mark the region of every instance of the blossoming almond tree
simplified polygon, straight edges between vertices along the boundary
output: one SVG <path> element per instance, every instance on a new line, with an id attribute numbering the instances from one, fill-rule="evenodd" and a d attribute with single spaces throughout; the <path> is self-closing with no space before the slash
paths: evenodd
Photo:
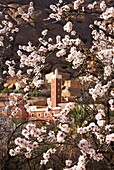
<path id="1" fill-rule="evenodd" d="M 63 57 L 72 64 L 73 69 L 79 71 L 79 73 L 84 73 L 84 75 L 78 74 L 76 75 L 82 80 L 82 84 L 88 81 L 87 97 L 91 96 L 92 106 L 83 104 L 85 93 L 82 97 L 82 103 L 85 110 L 90 114 L 90 118 L 89 122 L 81 127 L 74 127 L 74 118 L 70 116 L 71 110 L 74 106 L 70 103 L 55 117 L 53 114 L 53 121 L 49 122 L 35 123 L 25 123 L 22 127 L 20 136 L 14 139 L 14 133 L 9 141 L 9 154 L 13 160 L 19 160 L 21 157 L 21 163 L 24 164 L 22 158 L 28 162 L 28 168 L 33 168 L 32 165 L 36 168 L 41 169 L 57 169 L 59 163 L 59 169 L 70 170 L 81 170 L 90 169 L 91 161 L 94 162 L 93 166 L 95 166 L 95 161 L 101 162 L 105 163 L 106 169 L 114 169 L 114 123 L 113 119 L 114 101 L 114 91 L 113 87 L 114 81 L 113 77 L 114 73 L 114 23 L 113 19 L 114 15 L 114 8 L 109 5 L 107 1 L 95 1 L 90 4 L 83 0 L 77 0 L 67 4 L 60 0 L 56 5 L 49 5 L 52 12 L 46 20 L 52 20 L 53 23 L 64 21 L 63 31 L 63 35 L 57 35 L 54 40 L 50 37 L 46 39 L 48 33 L 47 29 L 42 32 L 42 36 L 39 40 L 39 47 L 34 46 L 29 41 L 27 46 L 19 45 L 19 49 L 17 53 L 20 58 L 20 69 L 18 73 L 21 73 L 21 69 L 25 66 L 28 68 L 27 73 L 31 79 L 26 79 L 26 86 L 24 90 L 29 92 L 29 87 L 34 86 L 38 87 L 42 83 L 41 76 L 41 69 L 43 69 L 46 57 L 52 53 L 59 57 Z M 91 30 L 92 42 L 91 48 L 87 48 L 87 47 L 78 35 L 74 27 L 74 22 L 80 14 L 88 14 L 86 13 L 96 14 L 96 19 L 90 26 Z M 19 12 L 23 19 L 28 22 L 30 16 L 26 15 L 19 7 Z M 88 68 L 88 63 L 89 59 L 92 62 L 96 61 L 95 69 L 91 69 Z M 5 62 L 10 68 L 13 63 L 8 61 Z M 75 154 L 75 159 L 69 151 L 69 147 Z M 65 158 L 63 160 L 60 154 L 66 152 Z M 38 160 L 36 167 L 33 161 L 34 159 Z M 98 103 L 102 104 L 98 109 Z M 12 147 L 12 141 L 16 144 Z M 18 90 L 19 85 L 15 86 Z M 15 128 L 18 130 L 19 125 Z M 98 168 L 100 169 L 100 164 Z"/>

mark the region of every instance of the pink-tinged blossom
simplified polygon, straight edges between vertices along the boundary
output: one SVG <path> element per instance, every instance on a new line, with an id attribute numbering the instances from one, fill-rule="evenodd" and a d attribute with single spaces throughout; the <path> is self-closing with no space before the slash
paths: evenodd
<path id="1" fill-rule="evenodd" d="M 63 12 L 65 11 L 66 12 L 70 11 L 70 7 L 67 5 L 63 5 L 61 8 Z"/>
<path id="2" fill-rule="evenodd" d="M 57 142 L 61 143 L 65 142 L 65 137 L 66 137 L 65 133 L 61 132 L 63 131 L 58 131 L 57 136 Z"/>
<path id="3" fill-rule="evenodd" d="M 42 31 L 42 35 L 45 36 L 46 36 L 48 32 L 47 28 L 46 30 Z"/>
<path id="4" fill-rule="evenodd" d="M 3 42 L 0 41 L 0 47 L 3 47 L 4 46 Z"/>
<path id="5" fill-rule="evenodd" d="M 28 92 L 30 87 L 28 86 L 27 85 L 24 89 L 24 92 Z"/>
<path id="6" fill-rule="evenodd" d="M 95 117 L 97 121 L 98 126 L 102 127 L 105 126 L 106 123 L 105 118 L 105 114 L 104 110 L 100 109 L 99 111 L 98 109 L 98 113 Z"/>
<path id="7" fill-rule="evenodd" d="M 84 128 L 81 127 L 77 129 L 77 133 L 82 134 L 89 132 L 88 131 L 88 127 L 84 127 Z"/>
<path id="8" fill-rule="evenodd" d="M 59 57 L 64 56 L 66 54 L 66 50 L 64 49 L 62 49 L 56 53 L 56 56 Z"/>
<path id="9" fill-rule="evenodd" d="M 31 20 L 31 15 L 32 15 L 34 10 L 33 6 L 33 2 L 30 2 L 29 5 L 27 13 L 25 13 L 21 7 L 18 8 L 18 12 L 20 16 L 21 14 L 22 19 L 28 22 L 31 22 L 30 18 Z"/>
<path id="10" fill-rule="evenodd" d="M 54 40 L 52 38 L 48 38 L 48 42 L 52 42 Z"/>
<path id="11" fill-rule="evenodd" d="M 109 81 L 106 85 L 102 85 L 100 81 L 99 83 L 95 85 L 95 88 L 90 88 L 89 91 L 90 95 L 91 94 L 93 99 L 96 100 L 98 96 L 99 97 L 102 97 L 104 94 L 105 96 L 105 94 L 111 85 L 111 81 Z"/>
<path id="12" fill-rule="evenodd" d="M 68 23 L 64 26 L 64 30 L 69 33 L 70 32 L 72 31 L 72 26 L 73 28 L 72 22 L 68 21 L 70 22 L 66 22 Z"/>
<path id="13" fill-rule="evenodd" d="M 49 131 L 47 138 L 49 141 L 54 141 L 56 139 L 55 134 L 55 132 L 53 131 Z"/>
<path id="14" fill-rule="evenodd" d="M 56 149 L 49 148 L 51 149 L 47 150 L 47 152 L 42 154 L 44 155 L 43 156 L 44 160 L 41 160 L 40 164 L 43 165 L 44 164 L 45 166 L 51 156 L 52 153 L 53 155 L 56 151 Z"/>
<path id="15" fill-rule="evenodd" d="M 41 160 L 40 164 L 42 165 L 46 165 L 46 164 L 48 161 L 48 159 L 43 159 L 45 160 Z"/>
<path id="16" fill-rule="evenodd" d="M 107 102 L 111 105 L 114 103 L 114 99 L 111 99 Z"/>
<path id="17" fill-rule="evenodd" d="M 111 66 L 107 65 L 109 66 L 105 66 L 104 69 L 104 77 L 107 77 L 105 79 L 111 75 L 112 71 L 112 70 Z"/>
<path id="18" fill-rule="evenodd" d="M 79 145 L 78 145 L 81 151 L 85 156 L 87 155 L 91 156 L 89 157 L 95 159 L 93 160 L 98 160 L 98 161 L 103 159 L 103 155 L 98 153 L 98 155 L 96 152 L 92 147 L 91 145 L 87 140 L 83 139 L 79 142 Z"/>
<path id="19" fill-rule="evenodd" d="M 100 7 L 101 11 L 104 11 L 106 8 L 107 7 L 105 1 L 103 1 L 100 3 Z"/>
<path id="20" fill-rule="evenodd" d="M 76 35 L 76 31 L 72 30 L 71 33 L 72 36 L 75 36 Z"/>
<path id="21" fill-rule="evenodd" d="M 99 132 L 96 132 L 94 133 L 97 139 L 98 141 L 99 139 L 100 144 L 103 144 L 105 140 L 105 135 L 104 135 Z"/>
<path id="22" fill-rule="evenodd" d="M 46 126 L 42 126 L 41 129 L 41 133 L 46 133 L 47 127 Z"/>
<path id="23" fill-rule="evenodd" d="M 97 161 L 103 160 L 104 156 L 103 158 L 103 155 L 100 153 L 93 155 L 93 159 Z"/>
<path id="24" fill-rule="evenodd" d="M 74 8 L 76 11 L 83 2 L 84 4 L 84 0 L 77 0 L 75 1 L 74 2 Z"/>
<path id="25" fill-rule="evenodd" d="M 114 13 L 114 7 L 109 7 L 111 8 L 107 8 L 103 14 L 102 12 L 101 18 L 105 20 L 109 19 L 109 18 L 113 17 Z"/>
<path id="26" fill-rule="evenodd" d="M 14 150 L 16 154 L 19 154 L 21 151 L 21 149 L 18 145 Z"/>
<path id="27" fill-rule="evenodd" d="M 26 148 L 27 151 L 30 152 L 33 150 L 33 145 L 29 143 Z"/>
<path id="28" fill-rule="evenodd" d="M 81 151 L 86 153 L 87 151 L 88 153 L 88 150 L 90 147 L 91 146 L 87 140 L 83 139 L 82 140 L 81 139 L 78 145 L 78 146 L 81 150 Z"/>
<path id="29" fill-rule="evenodd" d="M 65 163 L 66 163 L 66 167 L 67 167 L 71 166 L 72 162 L 72 160 L 66 160 Z"/>
<path id="30" fill-rule="evenodd" d="M 14 67 L 10 66 L 8 68 L 8 72 L 11 77 L 14 77 L 15 75 Z"/>
<path id="31" fill-rule="evenodd" d="M 55 148 L 52 149 L 51 147 L 47 152 L 51 153 L 49 154 L 53 154 L 57 151 L 56 150 Z"/>
<path id="32" fill-rule="evenodd" d="M 93 10 L 96 4 L 96 0 L 94 3 L 90 4 L 89 3 L 87 7 L 89 7 L 87 8 L 91 10 L 92 8 Z"/>
<path id="33" fill-rule="evenodd" d="M 16 90 L 18 90 L 22 87 L 21 86 L 17 81 L 15 84 Z"/>
<path id="34" fill-rule="evenodd" d="M 59 127 L 62 132 L 69 133 L 70 129 L 68 125 L 69 124 L 61 124 L 60 122 Z"/>
<path id="35" fill-rule="evenodd" d="M 57 44 L 61 42 L 61 37 L 62 36 L 58 35 L 56 37 L 56 42 Z"/>
<path id="36" fill-rule="evenodd" d="M 93 122 L 91 122 L 88 127 L 89 131 L 94 132 L 99 132 L 99 129 L 97 125 Z"/>
<path id="37" fill-rule="evenodd" d="M 110 110 L 114 111 L 114 104 L 112 105 L 110 105 Z"/>
<path id="38" fill-rule="evenodd" d="M 56 5 L 50 5 L 50 9 L 54 12 L 58 11 L 57 10 L 57 9 Z"/>
<path id="39" fill-rule="evenodd" d="M 19 137 L 17 138 L 16 138 L 14 142 L 15 142 L 15 144 L 20 146 L 20 148 L 25 148 L 29 145 L 29 141 L 28 141 L 25 139 Z"/>
<path id="40" fill-rule="evenodd" d="M 99 109 L 98 112 L 99 113 L 95 116 L 96 120 L 99 120 L 105 118 L 105 113 L 103 109 Z"/>
<path id="41" fill-rule="evenodd" d="M 39 137 L 41 134 L 41 129 L 37 128 L 32 128 L 30 131 L 30 135 L 35 137 Z"/>
<path id="42" fill-rule="evenodd" d="M 39 147 L 38 142 L 34 141 L 32 145 L 33 145 L 33 148 L 38 148 Z"/>
<path id="43" fill-rule="evenodd" d="M 84 155 L 80 155 L 78 159 L 78 162 L 76 170 L 86 170 L 86 166 L 85 168 L 86 164 L 86 156 Z"/>
<path id="44" fill-rule="evenodd" d="M 112 91 L 110 93 L 113 98 L 114 96 L 114 90 L 110 90 Z"/>
<path id="45" fill-rule="evenodd" d="M 26 152 L 25 155 L 26 158 L 31 158 L 32 155 L 31 152 Z"/>
<path id="46" fill-rule="evenodd" d="M 109 144 L 110 144 L 111 140 L 112 141 L 114 142 L 114 133 L 113 133 L 109 135 L 106 135 L 106 143 Z"/>
<path id="47" fill-rule="evenodd" d="M 22 134 L 25 138 L 29 139 L 29 135 L 30 135 L 29 131 L 25 129 L 22 130 Z"/>
<path id="48" fill-rule="evenodd" d="M 97 122 L 98 126 L 102 127 L 105 126 L 106 122 L 105 120 L 98 120 Z"/>
<path id="49" fill-rule="evenodd" d="M 43 157 L 46 161 L 47 160 L 50 158 L 50 154 L 48 153 L 43 153 Z"/>
<path id="50" fill-rule="evenodd" d="M 16 155 L 16 151 L 12 149 L 10 149 L 9 153 L 11 156 L 15 156 Z"/>
<path id="51" fill-rule="evenodd" d="M 10 100 L 9 103 L 10 106 L 12 106 L 16 103 L 12 100 Z"/>
<path id="52" fill-rule="evenodd" d="M 114 125 L 113 125 L 109 124 L 111 125 L 106 125 L 105 128 L 105 130 L 111 132 L 114 126 Z"/>
<path id="53" fill-rule="evenodd" d="M 75 43 L 76 47 L 77 46 L 81 44 L 81 40 L 78 38 L 76 38 Z"/>

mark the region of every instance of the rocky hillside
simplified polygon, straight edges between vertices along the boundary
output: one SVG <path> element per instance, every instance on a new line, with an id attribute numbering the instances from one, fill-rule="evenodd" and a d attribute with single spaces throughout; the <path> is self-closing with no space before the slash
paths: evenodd
<path id="1" fill-rule="evenodd" d="M 42 30 L 47 29 L 49 30 L 49 34 L 52 38 L 56 35 L 61 35 L 62 33 L 62 27 L 64 23 L 60 22 L 56 22 L 53 25 L 51 21 L 46 21 L 43 19 L 47 18 L 50 12 L 49 5 L 58 2 L 57 0 L 53 1 L 54 0 L 33 0 L 34 6 L 35 9 L 32 17 L 33 21 L 32 24 L 23 21 L 17 11 L 17 8 L 21 5 L 22 9 L 26 11 L 30 2 L 30 0 L 10 0 L 4 1 L 6 0 L 1 0 L 0 2 L 1 6 L 0 7 L 0 11 L 4 11 L 3 14 L 5 15 L 1 15 L 0 16 L 0 21 L 1 23 L 3 19 L 4 21 L 4 16 L 8 15 L 10 20 L 18 27 L 20 31 L 14 35 L 16 36 L 15 37 L 10 47 L 8 48 L 0 48 L 0 80 L 1 82 L 7 79 L 2 74 L 2 73 L 6 68 L 5 64 L 4 64 L 7 59 L 17 59 L 18 61 L 17 50 L 19 45 L 26 45 L 28 41 L 30 41 L 35 45 L 39 44 L 38 43 L 38 38 L 40 37 Z M 95 14 L 87 13 L 83 15 L 77 15 L 79 16 L 75 19 L 74 24 L 75 29 L 79 36 L 80 37 L 87 48 L 90 47 L 91 43 L 91 37 L 90 35 L 91 31 L 88 26 L 91 24 L 98 14 Z M 46 62 L 46 66 L 44 70 L 44 74 L 48 73 L 54 70 L 57 68 L 61 71 L 70 73 L 72 77 L 73 76 L 77 75 L 76 74 L 75 70 L 72 69 L 68 62 L 63 59 L 65 58 L 55 58 L 54 54 L 47 57 Z M 113 1 L 111 0 L 107 0 L 107 4 L 108 2 L 109 6 L 112 5 Z M 86 0 L 86 3 L 90 3 L 94 2 L 94 0 Z M 71 0 L 65 0 L 65 3 L 69 3 L 73 1 Z M 6 39 L 5 45 L 8 46 L 7 36 Z"/>

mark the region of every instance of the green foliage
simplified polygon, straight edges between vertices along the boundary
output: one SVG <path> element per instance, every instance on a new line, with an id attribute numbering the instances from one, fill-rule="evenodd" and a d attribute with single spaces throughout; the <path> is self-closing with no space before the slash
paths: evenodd
<path id="1" fill-rule="evenodd" d="M 84 109 L 84 106 L 82 105 L 77 105 L 70 111 L 69 116 L 69 117 L 74 119 L 74 124 L 72 125 L 78 128 L 79 127 L 83 127 L 87 125 L 89 120 L 89 116 Z"/>
<path id="2" fill-rule="evenodd" d="M 1 88 L 0 93 L 9 94 L 13 92 L 13 90 L 6 88 L 3 89 L 2 90 Z"/>
<path id="3" fill-rule="evenodd" d="M 41 96 L 50 97 L 51 93 L 50 91 L 39 90 L 36 88 L 32 90 L 31 90 L 29 94 L 30 94 L 30 97 L 37 97 Z"/>
<path id="4" fill-rule="evenodd" d="M 36 89 L 34 89 L 31 91 L 30 91 L 29 95 L 30 93 L 30 97 L 38 97 L 39 95 L 38 89 L 34 88 Z"/>
<path id="5" fill-rule="evenodd" d="M 5 88 L 1 89 L 0 88 L 0 93 L 9 94 L 13 92 L 18 93 L 24 93 L 23 89 L 17 90 Z"/>
<path id="6" fill-rule="evenodd" d="M 24 91 L 23 89 L 18 89 L 20 90 L 16 90 L 15 93 L 22 93 L 23 95 Z"/>

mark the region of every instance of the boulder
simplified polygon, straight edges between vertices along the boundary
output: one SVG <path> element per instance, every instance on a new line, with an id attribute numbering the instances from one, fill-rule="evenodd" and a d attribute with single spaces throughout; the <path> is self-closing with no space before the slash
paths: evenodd
<path id="1" fill-rule="evenodd" d="M 8 87 L 8 89 L 14 89 L 14 84 L 10 84 Z"/>

